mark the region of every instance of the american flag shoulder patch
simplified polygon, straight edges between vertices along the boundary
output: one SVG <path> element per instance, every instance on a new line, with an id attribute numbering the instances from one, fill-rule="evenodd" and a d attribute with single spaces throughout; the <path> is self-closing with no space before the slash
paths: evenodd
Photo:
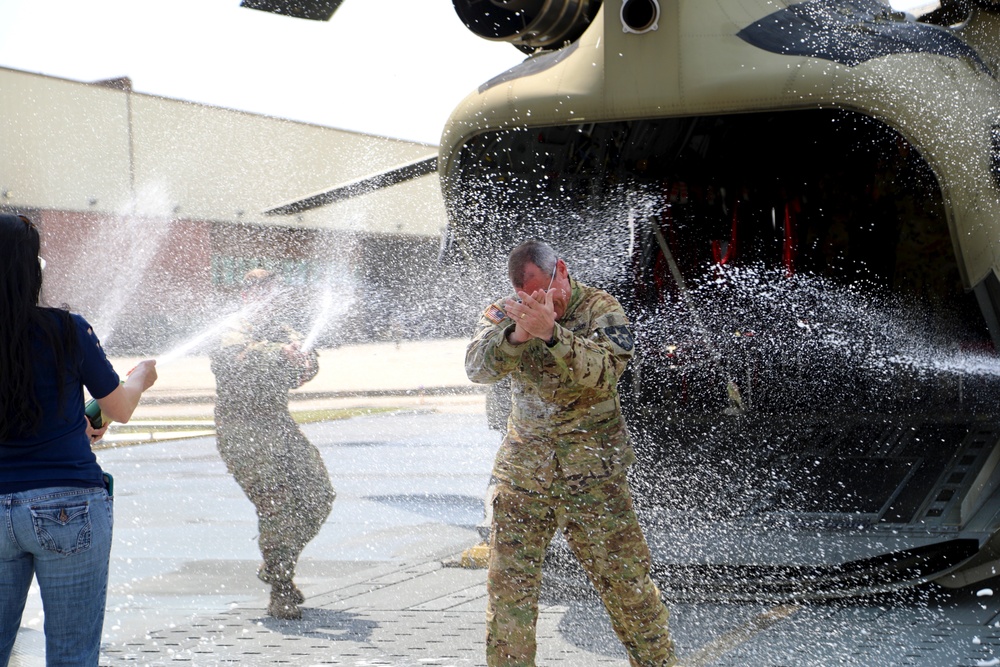
<path id="1" fill-rule="evenodd" d="M 498 324 L 507 317 L 504 311 L 494 304 L 492 304 L 484 311 L 483 316 L 494 324 Z"/>

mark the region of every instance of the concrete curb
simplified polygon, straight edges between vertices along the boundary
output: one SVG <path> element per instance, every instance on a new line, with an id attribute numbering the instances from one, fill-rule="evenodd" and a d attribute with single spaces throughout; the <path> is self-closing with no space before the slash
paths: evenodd
<path id="1" fill-rule="evenodd" d="M 359 390 L 344 390 L 305 392 L 297 391 L 288 395 L 290 403 L 318 400 L 352 398 L 406 396 L 406 397 L 425 396 L 473 395 L 486 393 L 486 386 L 448 386 Z M 141 398 L 144 405 L 193 404 L 214 403 L 216 394 L 214 390 L 191 390 L 182 392 L 166 393 L 149 392 Z"/>

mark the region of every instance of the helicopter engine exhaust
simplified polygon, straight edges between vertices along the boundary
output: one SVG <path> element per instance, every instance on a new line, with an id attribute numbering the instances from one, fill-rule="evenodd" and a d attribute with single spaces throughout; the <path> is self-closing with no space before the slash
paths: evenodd
<path id="1" fill-rule="evenodd" d="M 456 13 L 469 30 L 486 40 L 510 42 L 523 51 L 529 53 L 537 49 L 557 49 L 579 38 L 590 24 L 601 5 L 601 0 L 453 0 Z"/>

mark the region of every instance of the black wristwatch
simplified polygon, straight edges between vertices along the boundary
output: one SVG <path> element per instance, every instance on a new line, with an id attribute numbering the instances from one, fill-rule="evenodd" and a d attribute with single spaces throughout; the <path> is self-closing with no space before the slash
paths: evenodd
<path id="1" fill-rule="evenodd" d="M 555 332 L 553 332 L 552 337 L 545 342 L 545 345 L 550 348 L 554 347 L 558 342 L 558 338 Z"/>

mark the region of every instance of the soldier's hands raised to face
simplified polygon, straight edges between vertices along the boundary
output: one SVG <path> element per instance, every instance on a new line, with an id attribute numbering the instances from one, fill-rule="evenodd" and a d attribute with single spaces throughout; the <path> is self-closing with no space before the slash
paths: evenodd
<path id="1" fill-rule="evenodd" d="M 507 315 L 515 321 L 515 329 L 507 336 L 511 343 L 518 344 L 526 342 L 532 338 L 538 338 L 544 341 L 550 340 L 553 334 L 556 317 L 554 302 L 554 290 L 536 290 L 531 294 L 518 290 L 517 294 L 521 301 L 507 299 L 505 303 Z"/>

